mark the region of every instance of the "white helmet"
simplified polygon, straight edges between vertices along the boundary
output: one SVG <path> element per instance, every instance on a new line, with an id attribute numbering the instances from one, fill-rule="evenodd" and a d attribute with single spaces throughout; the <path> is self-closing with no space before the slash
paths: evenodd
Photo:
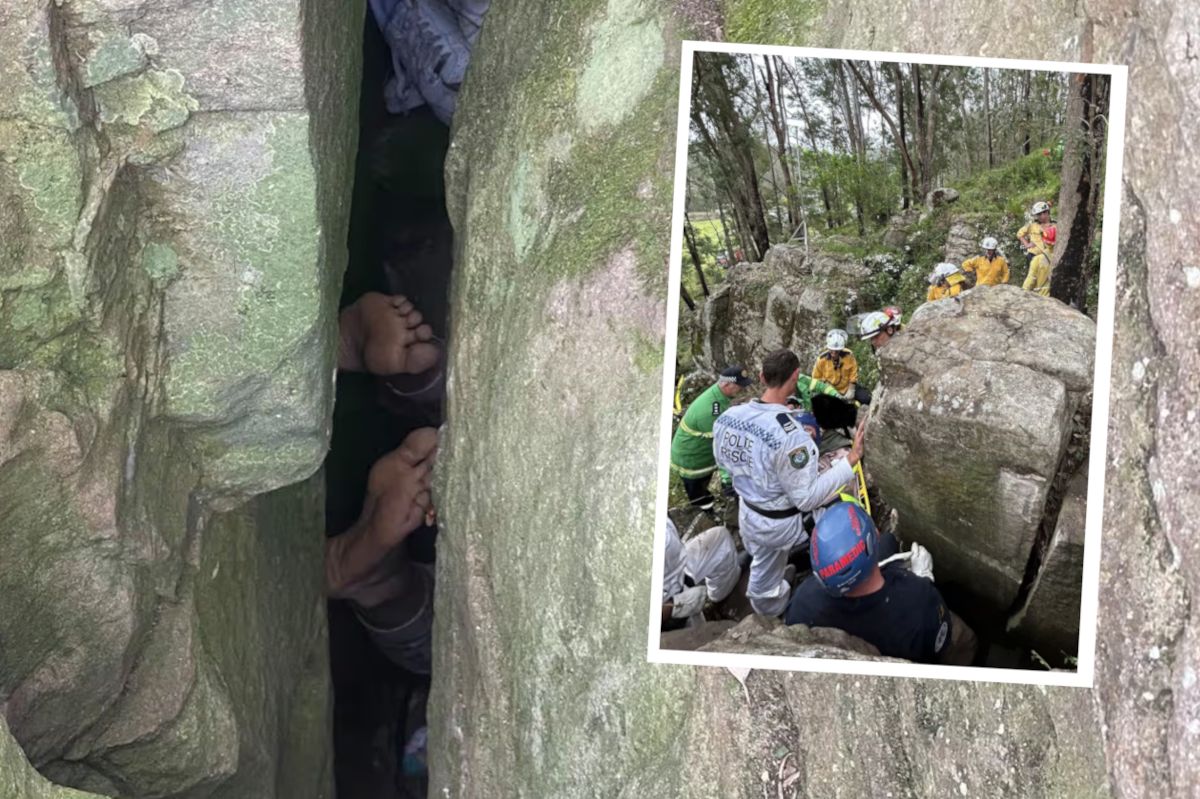
<path id="1" fill-rule="evenodd" d="M 952 263 L 947 262 L 943 262 L 936 265 L 929 279 L 930 284 L 936 283 L 941 280 L 947 278 L 960 270 L 958 266 Z"/>
<path id="2" fill-rule="evenodd" d="M 998 249 L 998 242 L 996 238 L 989 236 L 983 239 L 980 245 L 983 250 L 994 250 Z"/>
<path id="3" fill-rule="evenodd" d="M 860 337 L 863 339 L 869 339 L 877 335 L 880 331 L 889 326 L 892 320 L 887 313 L 876 311 L 878 312 L 871 312 L 861 319 L 860 324 Z"/>
<path id="4" fill-rule="evenodd" d="M 826 341 L 826 347 L 830 350 L 840 350 L 844 349 L 847 342 L 848 336 L 845 330 L 839 329 L 833 329 L 827 332 Z"/>
<path id="5" fill-rule="evenodd" d="M 1039 214 L 1050 210 L 1050 205 L 1046 202 L 1040 201 L 1033 204 L 1031 211 L 1031 215 L 1035 217 Z"/>

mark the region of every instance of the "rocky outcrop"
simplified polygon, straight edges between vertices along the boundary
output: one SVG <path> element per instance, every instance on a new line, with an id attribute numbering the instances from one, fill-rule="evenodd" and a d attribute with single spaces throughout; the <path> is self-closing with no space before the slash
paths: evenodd
<path id="1" fill-rule="evenodd" d="M 983 235 L 974 221 L 959 216 L 951 222 L 943 252 L 943 260 L 957 265 L 980 252 L 979 243 Z"/>
<path id="2" fill-rule="evenodd" d="M 817 627 L 811 628 L 804 625 L 785 625 L 778 619 L 751 614 L 712 641 L 699 647 L 701 651 L 825 659 L 858 660 L 885 662 L 907 662 L 880 655 L 878 649 L 869 643 L 838 629 Z"/>
<path id="3" fill-rule="evenodd" d="M 1007 610 L 1017 598 L 1046 512 L 1049 489 L 1062 467 L 1077 406 L 1091 386 L 1096 327 L 1089 318 L 1053 300 L 1038 297 L 1009 285 L 976 289 L 957 299 L 936 303 L 939 313 L 917 314 L 905 333 L 880 351 L 882 387 L 872 411 L 870 472 L 886 502 L 899 511 L 905 537 L 925 544 L 933 555 L 939 579 L 966 585 L 997 610 Z"/>
<path id="4" fill-rule="evenodd" d="M 53 781 L 119 797 L 330 796 L 328 669 L 322 589 L 322 511 L 319 481 L 305 482 L 324 457 L 331 406 L 336 297 L 345 263 L 346 212 L 353 155 L 362 5 L 352 8 L 320 2 L 252 3 L 46 2 L 13 0 L 0 15 L 0 256 L 0 702 L 7 729 L 33 765 Z M 0 768 L 0 794 L 15 799 L 56 795 L 31 778 L 7 786 L 7 765 Z M 9 733 L 0 733 L 7 764 Z"/>
<path id="5" fill-rule="evenodd" d="M 697 360 L 702 368 L 717 371 L 729 364 L 742 364 L 756 373 L 764 355 L 774 349 L 786 347 L 796 352 L 803 364 L 811 364 L 823 347 L 825 334 L 837 316 L 844 317 L 856 310 L 857 287 L 872 274 L 872 269 L 859 259 L 814 248 L 805 259 L 801 248 L 790 244 L 772 247 L 764 264 L 752 264 L 731 271 L 727 280 L 701 307 L 698 328 Z M 878 262 L 876 268 L 884 268 L 883 262 Z"/>
<path id="6" fill-rule="evenodd" d="M 925 204 L 927 208 L 932 209 L 936 208 L 956 202 L 959 198 L 960 194 L 957 190 L 947 187 L 940 187 L 932 190 L 925 196 Z"/>

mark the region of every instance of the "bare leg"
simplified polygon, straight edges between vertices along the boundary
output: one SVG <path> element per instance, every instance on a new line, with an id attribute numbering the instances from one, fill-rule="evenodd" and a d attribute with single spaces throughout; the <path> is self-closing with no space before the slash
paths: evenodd
<path id="1" fill-rule="evenodd" d="M 422 323 L 423 317 L 405 297 L 372 292 L 366 294 L 341 312 L 339 319 L 339 341 L 338 368 L 347 371 L 365 371 L 381 376 L 407 373 L 417 374 L 436 365 L 439 355 L 438 347 L 430 341 L 432 334 L 430 326 Z"/>

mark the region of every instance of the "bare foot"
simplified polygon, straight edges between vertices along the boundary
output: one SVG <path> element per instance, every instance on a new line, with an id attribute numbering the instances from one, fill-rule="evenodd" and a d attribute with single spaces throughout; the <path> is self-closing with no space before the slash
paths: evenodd
<path id="1" fill-rule="evenodd" d="M 347 371 L 366 371 L 379 376 L 385 376 L 405 373 L 416 374 L 433 367 L 437 362 L 440 354 L 437 345 L 431 342 L 432 330 L 428 324 L 422 324 L 422 314 L 402 295 L 387 295 L 370 291 L 342 311 L 339 317 L 339 343 L 338 368 Z"/>
<path id="2" fill-rule="evenodd" d="M 371 468 L 368 479 L 367 496 L 363 514 L 369 528 L 369 535 L 382 547 L 390 549 L 398 544 L 423 523 L 431 523 L 434 516 L 430 488 L 437 443 L 437 432 L 435 428 L 427 427 L 412 431 L 400 446 L 377 461 Z"/>

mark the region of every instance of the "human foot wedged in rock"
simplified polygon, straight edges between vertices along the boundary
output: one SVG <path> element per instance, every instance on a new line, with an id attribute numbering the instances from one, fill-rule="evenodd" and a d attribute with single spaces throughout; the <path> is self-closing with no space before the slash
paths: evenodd
<path id="1" fill-rule="evenodd" d="M 395 585 L 397 575 L 390 569 L 380 572 L 381 566 L 390 561 L 405 539 L 424 522 L 432 525 L 434 518 L 430 487 L 438 434 L 435 428 L 420 428 L 410 433 L 399 447 L 376 461 L 369 472 L 367 494 L 359 520 L 350 531 L 326 540 L 326 589 L 331 597 L 353 598 L 368 605 L 374 604 L 393 595 L 405 587 Z"/>
<path id="2" fill-rule="evenodd" d="M 438 346 L 432 342 L 432 330 L 410 301 L 403 296 L 369 292 L 342 311 L 339 317 L 339 341 L 338 368 L 347 371 L 364 371 L 380 376 L 420 373 L 434 366 L 440 355 Z"/>
<path id="3" fill-rule="evenodd" d="M 437 445 L 437 432 L 435 428 L 427 427 L 412 431 L 399 447 L 378 460 L 370 469 L 364 513 L 372 537 L 382 546 L 392 548 L 423 523 L 432 523 L 434 516 L 430 490 Z"/>

